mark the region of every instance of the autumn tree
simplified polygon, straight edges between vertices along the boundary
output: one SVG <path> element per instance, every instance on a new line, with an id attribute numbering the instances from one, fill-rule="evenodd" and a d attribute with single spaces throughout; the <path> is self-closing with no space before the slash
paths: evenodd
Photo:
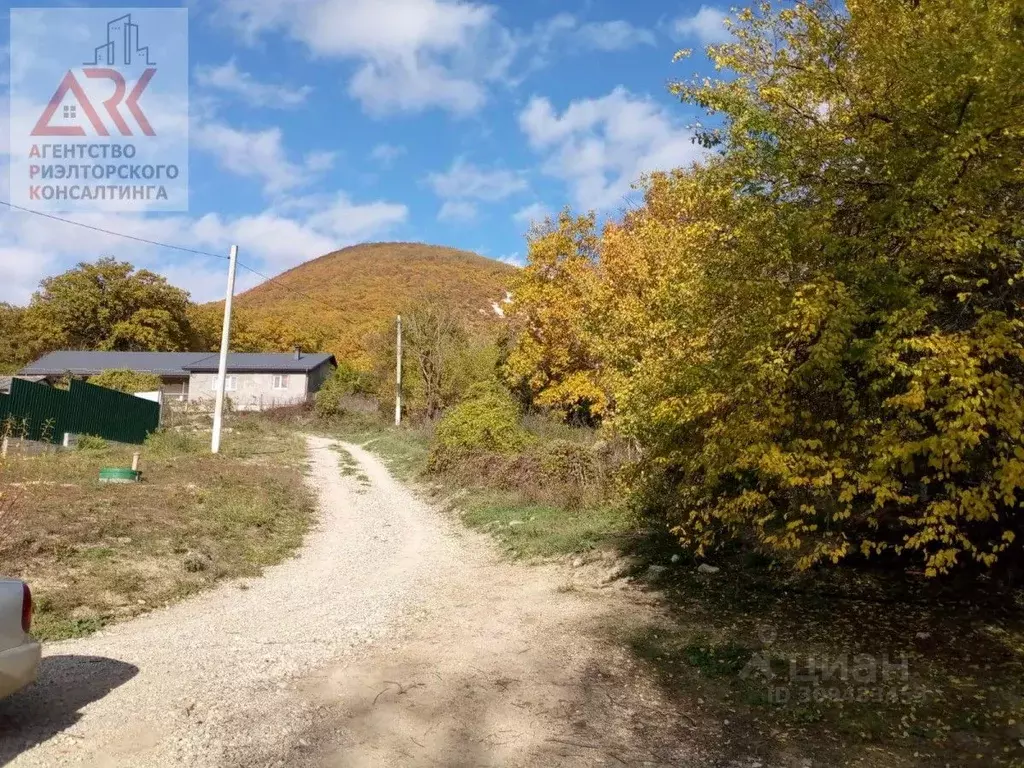
<path id="1" fill-rule="evenodd" d="M 898 557 L 934 576 L 971 562 L 987 565 L 1019 559 L 1024 523 L 1024 317 L 1024 90 L 1024 14 L 1013 0 L 849 0 L 842 9 L 814 0 L 773 9 L 768 3 L 737 15 L 733 40 L 708 51 L 724 78 L 676 83 L 673 92 L 717 117 L 696 135 L 712 152 L 699 167 L 655 175 L 646 181 L 644 206 L 610 226 L 572 262 L 586 263 L 584 327 L 589 356 L 582 369 L 610 394 L 615 425 L 643 448 L 633 481 L 637 503 L 700 552 L 734 536 L 755 542 L 801 567 L 853 557 Z M 553 289 L 542 253 L 535 270 L 524 272 L 541 310 Z M 555 336 L 534 335 L 539 372 L 561 347 Z"/>
<path id="2" fill-rule="evenodd" d="M 415 298 L 402 310 L 403 334 L 403 404 L 411 416 L 435 419 L 447 408 L 460 401 L 475 384 L 498 381 L 499 350 L 491 333 L 467 328 L 448 296 L 432 292 Z M 369 351 L 369 369 L 373 383 L 370 388 L 384 407 L 395 400 L 396 324 L 392 321 L 364 338 L 363 347 Z"/>
<path id="3" fill-rule="evenodd" d="M 452 364 L 460 348 L 465 345 L 466 337 L 465 331 L 454 312 L 439 299 L 434 298 L 422 302 L 407 310 L 403 316 L 403 352 L 408 362 L 410 373 L 419 386 L 425 416 L 430 420 L 439 416 L 446 403 L 446 386 L 453 370 Z"/>
<path id="4" fill-rule="evenodd" d="M 122 369 L 108 369 L 88 379 L 88 383 L 98 386 L 131 394 L 156 391 L 162 387 L 162 381 L 160 377 L 154 374 Z"/>
<path id="5" fill-rule="evenodd" d="M 721 127 L 702 131 L 701 140 L 721 153 L 711 181 L 731 191 L 723 236 L 703 251 L 697 288 L 721 308 L 703 316 L 686 313 L 678 333 L 704 338 L 723 324 L 737 329 L 730 341 L 711 338 L 712 372 L 695 379 L 676 363 L 654 363 L 660 396 L 623 404 L 641 424 L 643 409 L 675 424 L 649 456 L 666 493 L 660 497 L 683 540 L 704 547 L 723 535 L 750 534 L 776 552 L 793 554 L 801 566 L 858 555 L 918 554 L 931 575 L 969 560 L 991 565 L 1007 548 L 1019 546 L 1024 480 L 1024 343 L 1021 242 L 1024 205 L 1024 19 L 1018 2 L 972 0 L 849 0 L 843 13 L 822 0 L 740 13 L 734 42 L 710 49 L 715 64 L 733 77 L 673 85 L 675 94 L 724 118 Z M 666 198 L 684 200 L 690 180 L 680 180 Z M 745 297 L 753 284 L 764 303 L 758 312 Z"/>
<path id="6" fill-rule="evenodd" d="M 306 351 L 321 351 L 325 342 L 325 331 L 314 323 L 301 323 L 291 318 L 285 319 L 258 315 L 243 307 L 234 307 L 232 314 L 230 349 L 237 352 L 287 352 L 297 347 Z M 202 305 L 193 305 L 188 312 L 193 349 L 200 351 L 217 351 L 220 347 L 223 323 L 223 303 Z"/>
<path id="7" fill-rule="evenodd" d="M 187 317 L 191 336 L 190 347 L 192 351 L 203 352 L 213 352 L 219 350 L 222 331 L 223 309 L 214 304 L 191 304 L 187 310 Z M 238 313 L 233 312 L 233 331 L 239 322 Z"/>
<path id="8" fill-rule="evenodd" d="M 16 371 L 30 360 L 27 340 L 24 335 L 24 320 L 25 308 L 5 303 L 0 303 L 0 373 L 12 373 Z"/>
<path id="9" fill-rule="evenodd" d="M 132 351 L 181 351 L 189 349 L 191 337 L 188 316 L 189 294 L 169 284 L 165 278 L 147 270 L 136 270 L 130 263 L 103 258 L 93 263 L 82 263 L 65 273 L 43 280 L 38 291 L 34 294 L 24 318 L 25 333 L 32 338 L 33 355 L 59 348 Z"/>
<path id="10" fill-rule="evenodd" d="M 576 216 L 565 210 L 556 220 L 544 223 L 528 235 L 528 264 L 511 284 L 512 301 L 506 312 L 517 338 L 505 362 L 505 373 L 513 387 L 525 389 L 535 404 L 560 410 L 569 420 L 588 421 L 603 414 L 609 406 L 606 390 L 600 385 L 599 362 L 593 351 L 593 326 L 598 308 L 594 301 L 593 269 L 598 260 L 599 240 L 594 215 Z"/>
<path id="11" fill-rule="evenodd" d="M 346 399 L 356 395 L 370 395 L 374 394 L 372 377 L 368 372 L 360 370 L 347 361 L 341 360 L 332 374 L 322 385 L 315 395 L 314 406 L 316 414 L 322 418 L 330 418 L 344 413 Z"/>
<path id="12" fill-rule="evenodd" d="M 326 335 L 323 329 L 314 322 L 300 323 L 290 319 L 262 316 L 248 319 L 235 335 L 238 351 L 269 352 L 283 352 L 299 348 L 308 352 L 322 350 Z"/>

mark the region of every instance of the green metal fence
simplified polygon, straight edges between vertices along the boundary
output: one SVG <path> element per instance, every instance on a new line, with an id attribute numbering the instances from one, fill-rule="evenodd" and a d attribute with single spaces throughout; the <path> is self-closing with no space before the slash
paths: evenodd
<path id="1" fill-rule="evenodd" d="M 15 436 L 57 443 L 61 441 L 65 433 L 93 435 L 109 440 L 128 443 L 142 443 L 148 434 L 156 430 L 159 424 L 160 407 L 158 403 L 72 379 L 69 390 L 62 390 L 20 379 L 13 379 L 10 395 L 0 395 L 0 419 Z"/>
<path id="2" fill-rule="evenodd" d="M 73 432 L 98 436 L 106 439 L 129 443 L 142 443 L 148 435 L 159 427 L 160 407 L 158 403 L 114 390 L 103 388 L 77 380 L 72 380 L 69 392 L 73 402 L 78 421 Z"/>

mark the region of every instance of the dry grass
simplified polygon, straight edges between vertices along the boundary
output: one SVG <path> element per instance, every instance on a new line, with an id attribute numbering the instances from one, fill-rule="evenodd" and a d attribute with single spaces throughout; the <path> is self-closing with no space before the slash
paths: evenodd
<path id="1" fill-rule="evenodd" d="M 18 488 L 1 488 L 0 493 L 0 551 L 11 545 L 18 536 L 21 517 L 21 509 L 18 503 L 21 493 Z M 3 465 L 4 459 L 0 459 L 0 469 Z"/>
<path id="2" fill-rule="evenodd" d="M 12 498 L 18 521 L 6 527 L 0 514 L 0 554 L 4 574 L 30 581 L 37 599 L 35 633 L 45 640 L 84 635 L 110 622 L 136 615 L 202 589 L 224 578 L 257 576 L 265 566 L 281 561 L 298 547 L 312 517 L 313 501 L 303 481 L 304 449 L 300 437 L 257 418 L 233 418 L 220 457 L 208 454 L 209 433 L 173 432 L 156 435 L 142 450 L 143 482 L 128 484 L 99 484 L 98 471 L 103 466 L 129 466 L 135 447 L 121 446 L 12 459 L 0 467 L 0 505 Z"/>

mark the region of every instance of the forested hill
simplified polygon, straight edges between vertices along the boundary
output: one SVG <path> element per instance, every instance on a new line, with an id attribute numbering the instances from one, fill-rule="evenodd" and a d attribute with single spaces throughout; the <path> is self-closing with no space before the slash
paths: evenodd
<path id="1" fill-rule="evenodd" d="M 372 243 L 348 247 L 302 264 L 240 295 L 236 301 L 242 312 L 256 320 L 287 320 L 289 325 L 323 332 L 322 348 L 345 358 L 360 356 L 367 334 L 380 327 L 381 323 L 420 298 L 441 296 L 472 327 L 490 323 L 497 318 L 492 305 L 503 300 L 514 268 L 470 252 L 439 246 L 416 243 Z"/>

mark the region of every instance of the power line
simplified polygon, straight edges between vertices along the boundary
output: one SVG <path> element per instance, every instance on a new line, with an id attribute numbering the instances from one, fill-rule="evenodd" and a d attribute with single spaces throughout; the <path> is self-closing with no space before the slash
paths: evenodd
<path id="1" fill-rule="evenodd" d="M 226 260 L 230 259 L 227 256 L 148 239 L 135 236 L 91 225 L 78 221 L 57 216 L 41 211 L 22 207 L 0 199 L 0 204 L 14 210 L 113 236 L 155 246 L 192 254 Z M 277 279 L 269 276 L 241 262 L 236 262 L 238 266 L 262 278 L 267 282 L 305 298 L 312 302 L 320 304 L 332 311 L 336 308 L 319 299 L 286 285 Z"/>
<path id="2" fill-rule="evenodd" d="M 320 304 L 331 311 L 336 311 L 336 308 L 323 301 L 291 287 L 282 282 L 238 261 L 237 266 L 246 270 L 283 289 L 305 298 L 313 302 Z"/>
<path id="3" fill-rule="evenodd" d="M 225 256 L 165 243 L 109 230 L 73 220 L 60 217 L 40 211 L 21 207 L 0 199 L 0 205 L 6 206 L 11 209 L 35 215 L 52 220 L 121 238 L 127 239 L 147 244 L 194 254 L 227 260 Z"/>

